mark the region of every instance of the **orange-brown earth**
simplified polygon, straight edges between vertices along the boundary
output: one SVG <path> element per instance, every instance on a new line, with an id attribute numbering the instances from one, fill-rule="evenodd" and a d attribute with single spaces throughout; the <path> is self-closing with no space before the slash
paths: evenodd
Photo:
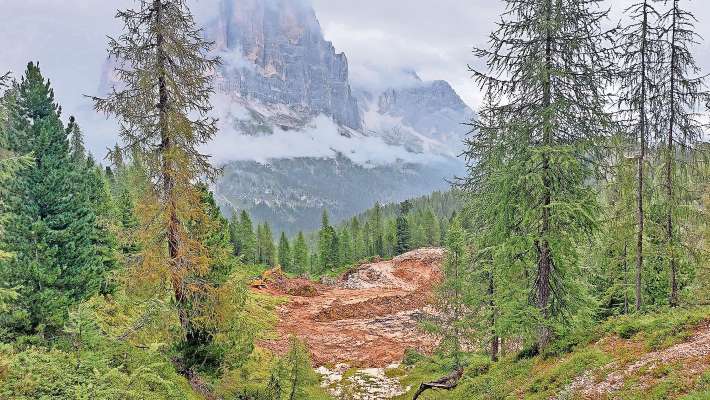
<path id="1" fill-rule="evenodd" d="M 438 248 L 424 248 L 407 253 L 390 260 L 364 264 L 349 271 L 330 285 L 315 283 L 302 279 L 289 279 L 282 276 L 277 277 L 262 290 L 274 294 L 287 296 L 288 301 L 278 309 L 279 321 L 276 327 L 279 339 L 262 343 L 265 347 L 282 354 L 288 346 L 288 336 L 294 335 L 304 341 L 310 350 L 315 365 L 346 363 L 355 367 L 383 367 L 402 360 L 406 349 L 411 348 L 421 352 L 428 352 L 437 344 L 436 338 L 417 329 L 426 306 L 432 301 L 432 288 L 441 278 L 441 267 L 444 251 Z"/>

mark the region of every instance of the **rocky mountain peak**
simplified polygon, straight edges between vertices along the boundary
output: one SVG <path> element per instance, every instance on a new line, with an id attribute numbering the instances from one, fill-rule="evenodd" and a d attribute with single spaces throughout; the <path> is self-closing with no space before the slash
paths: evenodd
<path id="1" fill-rule="evenodd" d="M 354 129 L 361 129 L 361 122 L 356 99 L 352 96 L 348 78 L 348 60 L 344 53 L 337 53 L 332 43 L 324 39 L 320 25 L 312 8 L 300 0 L 222 0 L 218 17 L 208 30 L 208 34 L 215 42 L 217 52 L 223 57 L 224 63 L 218 85 L 220 91 L 256 99 L 264 103 L 283 104 L 298 107 L 312 115 L 325 114 L 341 125 Z"/>

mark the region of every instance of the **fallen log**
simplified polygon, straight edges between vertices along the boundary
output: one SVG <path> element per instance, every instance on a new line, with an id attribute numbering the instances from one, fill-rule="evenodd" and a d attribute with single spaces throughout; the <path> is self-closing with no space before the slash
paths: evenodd
<path id="1" fill-rule="evenodd" d="M 417 400 L 419 396 L 427 390 L 432 389 L 437 389 L 450 390 L 456 387 L 462 377 L 464 372 L 463 368 L 458 368 L 450 374 L 440 379 L 435 381 L 422 383 L 412 399 Z"/>

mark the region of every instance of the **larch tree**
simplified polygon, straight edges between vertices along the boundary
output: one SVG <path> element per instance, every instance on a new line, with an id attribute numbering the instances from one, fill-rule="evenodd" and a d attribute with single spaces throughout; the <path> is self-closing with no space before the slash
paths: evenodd
<path id="1" fill-rule="evenodd" d="M 467 234 L 457 217 L 450 225 L 446 244 L 446 253 L 443 268 L 443 281 L 437 286 L 435 303 L 438 310 L 437 315 L 433 316 L 430 328 L 442 338 L 441 346 L 454 361 L 454 369 L 462 368 L 462 358 L 463 350 L 472 338 L 473 316 L 470 302 L 472 298 L 471 291 L 474 281 L 471 266 Z"/>
<path id="2" fill-rule="evenodd" d="M 140 206 L 143 225 L 143 244 L 140 271 L 160 282 L 169 281 L 183 333 L 188 341 L 193 329 L 190 300 L 193 295 L 201 292 L 200 285 L 191 285 L 186 277 L 204 274 L 210 265 L 209 253 L 204 245 L 190 235 L 186 227 L 188 221 L 204 219 L 201 204 L 202 191 L 194 182 L 214 178 L 217 172 L 209 163 L 208 156 L 199 152 L 199 146 L 210 140 L 217 131 L 216 121 L 210 117 L 213 72 L 220 60 L 206 56 L 212 44 L 204 40 L 202 31 L 198 28 L 185 0 L 138 0 L 135 9 L 119 10 L 116 16 L 124 25 L 123 33 L 118 38 L 109 38 L 108 54 L 116 63 L 115 74 L 120 84 L 115 85 L 106 98 L 94 98 L 96 110 L 116 116 L 120 122 L 121 152 L 139 155 L 152 187 Z"/>
<path id="3" fill-rule="evenodd" d="M 619 78 L 619 112 L 622 124 L 629 134 L 630 142 L 635 144 L 633 154 L 627 156 L 635 158 L 637 164 L 636 183 L 636 219 L 635 306 L 636 311 L 640 311 L 643 302 L 642 291 L 644 256 L 645 224 L 646 172 L 646 158 L 654 127 L 653 119 L 658 110 L 659 67 L 662 56 L 662 49 L 660 45 L 660 16 L 654 6 L 655 0 L 644 0 L 631 5 L 626 11 L 631 23 L 622 29 L 619 38 L 620 63 Z"/>
<path id="4" fill-rule="evenodd" d="M 504 144 L 504 164 L 494 173 L 508 177 L 504 181 L 509 187 L 499 188 L 509 196 L 487 207 L 502 207 L 497 218 L 511 218 L 501 239 L 511 265 L 518 265 L 525 271 L 529 281 L 517 287 L 527 288 L 530 302 L 537 310 L 533 325 L 538 349 L 545 348 L 555 334 L 570 326 L 573 316 L 587 308 L 585 291 L 579 266 L 579 247 L 596 228 L 596 195 L 587 182 L 594 174 L 593 163 L 589 162 L 599 137 L 607 131 L 609 118 L 605 110 L 610 62 L 600 45 L 608 35 L 600 26 L 607 13 L 596 0 L 506 0 L 507 7 L 497 28 L 490 36 L 488 49 L 475 49 L 475 54 L 486 62 L 489 71 L 473 71 L 477 82 L 499 100 L 492 110 L 495 114 L 514 117 L 504 119 L 497 140 Z"/>
<path id="5" fill-rule="evenodd" d="M 663 183 L 665 195 L 664 211 L 665 215 L 665 257 L 670 277 L 669 303 L 672 307 L 679 305 L 679 286 L 678 271 L 685 247 L 682 242 L 680 226 L 685 222 L 689 188 L 683 184 L 683 180 L 677 178 L 679 174 L 687 176 L 694 158 L 693 153 L 703 139 L 704 129 L 708 125 L 700 120 L 703 116 L 701 108 L 710 98 L 705 81 L 705 76 L 700 74 L 700 70 L 691 51 L 692 46 L 698 43 L 701 38 L 695 31 L 695 18 L 693 14 L 682 8 L 680 0 L 671 0 L 671 7 L 662 17 L 663 30 L 665 34 L 663 46 L 666 57 L 661 67 L 660 75 L 664 78 L 660 87 L 659 101 L 661 105 L 659 122 L 661 133 L 660 140 L 663 145 Z"/>

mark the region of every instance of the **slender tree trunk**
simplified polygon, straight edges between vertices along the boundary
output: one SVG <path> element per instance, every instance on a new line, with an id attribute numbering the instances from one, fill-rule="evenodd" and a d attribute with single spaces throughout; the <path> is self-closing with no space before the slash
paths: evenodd
<path id="1" fill-rule="evenodd" d="M 489 320 L 491 335 L 490 352 L 491 360 L 494 362 L 498 361 L 499 345 L 499 338 L 496 332 L 495 326 L 496 320 L 496 314 L 494 296 L 494 276 L 493 271 L 489 272 L 488 283 L 489 283 L 488 290 L 489 301 L 490 315 L 490 322 Z"/>
<path id="2" fill-rule="evenodd" d="M 674 128 L 676 116 L 675 111 L 675 88 L 676 84 L 675 73 L 675 65 L 677 61 L 676 43 L 676 19 L 678 3 L 674 0 L 673 5 L 672 35 L 671 42 L 672 46 L 671 53 L 670 99 L 669 104 L 670 108 L 670 112 L 667 142 L 666 178 L 667 200 L 667 247 L 670 271 L 671 289 L 669 302 L 672 307 L 676 307 L 678 303 L 677 266 L 675 257 L 673 223 L 673 167 L 674 147 L 673 143 L 674 135 Z"/>
<path id="3" fill-rule="evenodd" d="M 628 314 L 629 310 L 628 291 L 628 247 L 627 243 L 624 243 L 623 258 L 622 263 L 623 261 L 623 276 L 624 298 L 624 314 Z"/>
<path id="4" fill-rule="evenodd" d="M 157 32 L 156 37 L 156 60 L 159 73 L 158 84 L 159 100 L 157 106 L 159 113 L 159 123 L 161 138 L 160 146 L 162 161 L 163 194 L 167 213 L 167 235 L 169 259 L 171 272 L 171 282 L 178 308 L 180 322 L 187 334 L 188 318 L 184 304 L 186 300 L 183 281 L 181 272 L 179 227 L 180 223 L 177 214 L 177 202 L 175 190 L 175 173 L 171 154 L 173 146 L 168 126 L 168 116 L 169 100 L 166 75 L 166 62 L 164 49 L 163 22 L 163 5 L 162 0 L 154 0 L 153 5 L 156 21 Z"/>
<path id="5" fill-rule="evenodd" d="M 543 194 L 542 224 L 540 234 L 541 238 L 537 244 L 539 256 L 537 280 L 536 284 L 538 307 L 545 321 L 540 328 L 538 345 L 541 349 L 547 346 L 551 338 L 551 331 L 546 321 L 550 316 L 549 306 L 551 293 L 550 283 L 553 265 L 550 245 L 547 237 L 550 230 L 550 217 L 551 189 L 549 155 L 546 149 L 542 154 Z M 552 102 L 551 86 L 552 68 L 552 38 L 549 26 L 552 22 L 552 0 L 546 0 L 548 27 L 545 42 L 545 80 L 543 84 L 543 106 L 546 114 L 549 110 Z M 549 119 L 545 118 L 543 122 L 543 146 L 552 146 L 552 133 Z"/>
<path id="6" fill-rule="evenodd" d="M 646 141 L 647 124 L 646 117 L 646 62 L 648 13 L 646 1 L 644 2 L 642 27 L 641 48 L 641 89 L 639 139 L 640 148 L 637 163 L 638 176 L 637 209 L 637 222 L 638 226 L 637 231 L 636 268 L 635 309 L 638 313 L 642 306 L 642 280 L 643 258 L 644 216 L 644 203 L 643 199 L 644 185 L 644 165 Z"/>

